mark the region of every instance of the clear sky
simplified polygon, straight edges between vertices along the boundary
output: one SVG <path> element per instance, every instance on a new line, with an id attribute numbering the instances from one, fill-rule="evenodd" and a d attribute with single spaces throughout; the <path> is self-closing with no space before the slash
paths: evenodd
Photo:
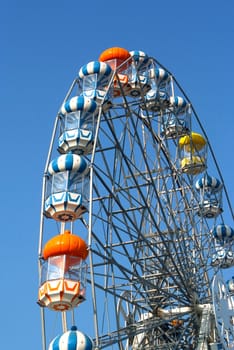
<path id="1" fill-rule="evenodd" d="M 1 40 L 0 79 L 1 121 L 0 130 L 2 150 L 1 156 L 2 166 L 0 174 L 1 192 L 0 210 L 1 220 L 1 274 L 0 295 L 1 317 L 1 349 L 13 350 L 18 349 L 31 350 L 40 350 L 41 334 L 39 308 L 36 303 L 38 283 L 37 258 L 42 177 L 54 119 L 69 86 L 82 65 L 97 58 L 102 51 L 109 47 L 120 46 L 130 50 L 142 50 L 154 57 L 173 73 L 191 100 L 207 133 L 222 172 L 231 201 L 234 196 L 234 186 L 233 182 L 234 116 L 233 106 L 234 94 L 234 0 L 195 0 L 169 0 L 165 1 L 151 0 L 144 1 L 121 0 L 114 2 L 107 0 L 91 0 L 87 1 L 71 0 L 44 0 L 38 1 L 20 0 L 2 0 L 1 5 L 0 36 Z M 227 214 L 227 224 L 233 226 L 230 216 Z"/>

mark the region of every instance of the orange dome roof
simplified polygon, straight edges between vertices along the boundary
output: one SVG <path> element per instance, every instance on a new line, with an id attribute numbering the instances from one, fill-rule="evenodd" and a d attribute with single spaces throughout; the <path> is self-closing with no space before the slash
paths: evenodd
<path id="1" fill-rule="evenodd" d="M 68 255 L 82 258 L 84 260 L 87 258 L 88 254 L 87 245 L 85 241 L 81 238 L 71 233 L 71 232 L 67 230 L 62 234 L 56 235 L 45 244 L 43 252 L 43 258 L 47 260 L 49 257 L 61 255 Z"/>
<path id="2" fill-rule="evenodd" d="M 117 47 L 114 47 L 107 49 L 101 53 L 99 57 L 99 61 L 104 62 L 113 59 L 119 59 L 123 60 L 123 61 L 127 59 L 131 56 L 128 50 L 127 50 L 123 48 Z"/>

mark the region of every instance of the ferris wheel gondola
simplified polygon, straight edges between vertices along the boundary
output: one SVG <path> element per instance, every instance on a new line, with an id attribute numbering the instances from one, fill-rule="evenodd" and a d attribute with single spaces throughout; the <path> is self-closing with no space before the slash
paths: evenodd
<path id="1" fill-rule="evenodd" d="M 224 223 L 224 210 L 229 210 L 233 218 L 230 202 L 216 160 L 212 165 L 213 177 L 207 174 L 212 158 L 208 158 L 209 150 L 213 154 L 209 141 L 190 101 L 172 74 L 155 59 L 140 50 L 129 51 L 118 46 L 102 51 L 98 58 L 82 66 L 59 110 L 52 135 L 43 181 L 41 221 L 39 243 L 39 290 L 38 303 L 41 307 L 43 350 L 72 350 L 110 349 L 127 350 L 182 350 L 225 349 L 232 345 L 232 333 L 225 333 L 219 325 L 222 317 L 221 306 L 227 295 L 222 294 L 223 287 L 215 277 L 219 271 L 229 269 L 234 263 L 232 243 L 234 234 L 232 228 Z M 53 314 L 61 315 L 61 321 L 56 333 L 51 335 L 49 321 Z M 86 316 L 88 325 L 85 332 L 77 329 L 83 328 Z M 228 301 L 229 315 L 234 312 Z M 90 320 L 91 314 L 93 318 L 93 329 Z M 219 302 L 216 308 L 213 302 Z"/>

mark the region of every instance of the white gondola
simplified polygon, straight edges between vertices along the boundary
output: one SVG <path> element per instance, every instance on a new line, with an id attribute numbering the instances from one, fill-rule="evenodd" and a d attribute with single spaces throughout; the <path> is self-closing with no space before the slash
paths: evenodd
<path id="1" fill-rule="evenodd" d="M 85 65 L 80 68 L 78 75 L 81 85 L 82 92 L 80 93 L 84 96 L 95 100 L 102 108 L 105 112 L 112 107 L 111 97 L 111 89 L 108 89 L 113 74 L 113 70 L 111 68 L 107 63 L 103 62 L 96 61 L 92 61 Z"/>
<path id="2" fill-rule="evenodd" d="M 168 108 L 168 113 L 163 116 L 162 118 L 161 135 L 167 138 L 175 138 L 180 137 L 189 133 L 191 128 L 190 123 L 191 125 L 191 110 L 189 105 L 185 99 L 179 96 L 172 96 L 169 98 L 170 104 Z"/>
<path id="3" fill-rule="evenodd" d="M 217 179 L 215 177 L 209 176 L 207 173 L 206 175 L 197 180 L 195 186 L 200 196 L 199 208 L 197 208 L 197 214 L 204 217 L 209 218 L 214 218 L 221 214 L 223 210 L 222 207 L 222 190 L 223 186 L 221 182 Z"/>
<path id="4" fill-rule="evenodd" d="M 149 111 L 156 112 L 160 110 L 165 110 L 169 107 L 170 103 L 171 89 L 169 76 L 168 72 L 161 68 L 155 67 L 150 69 L 149 74 L 149 79 L 151 87 L 151 88 L 147 93 L 145 96 L 145 102 L 141 104 L 141 108 L 144 110 L 145 109 Z"/>
<path id="5" fill-rule="evenodd" d="M 91 152 L 93 148 L 93 143 L 96 126 L 96 119 L 98 111 L 98 107 L 96 102 L 92 99 L 86 97 L 80 96 L 75 96 L 63 104 L 60 113 L 60 132 L 60 136 L 58 142 L 58 151 L 61 153 L 67 153 L 71 151 L 78 154 L 86 154 Z"/>
<path id="6" fill-rule="evenodd" d="M 147 54 L 142 51 L 138 51 L 136 50 L 134 51 L 130 51 L 130 55 L 132 56 L 132 60 L 130 69 L 129 74 L 129 83 L 131 87 L 131 90 L 129 91 L 129 95 L 133 97 L 137 97 L 141 95 L 141 93 L 146 94 L 151 88 L 151 86 L 149 80 L 149 66 L 151 61 L 150 60 Z"/>
<path id="7" fill-rule="evenodd" d="M 49 218 L 59 221 L 73 221 L 80 217 L 83 213 L 87 211 L 88 186 L 89 170 L 88 164 L 84 158 L 75 154 L 67 154 L 60 156 L 51 162 L 48 169 L 48 175 L 46 184 L 47 188 L 46 192 L 47 194 L 44 206 L 44 215 Z"/>
<path id="8" fill-rule="evenodd" d="M 213 256 L 212 261 L 213 265 L 219 265 L 219 267 L 224 268 L 228 268 L 234 266 L 234 254 L 232 250 L 232 244 L 234 236 L 234 230 L 229 226 L 225 224 L 218 224 L 213 228 L 211 232 L 213 236 L 215 239 L 217 245 L 215 248 L 215 253 Z"/>

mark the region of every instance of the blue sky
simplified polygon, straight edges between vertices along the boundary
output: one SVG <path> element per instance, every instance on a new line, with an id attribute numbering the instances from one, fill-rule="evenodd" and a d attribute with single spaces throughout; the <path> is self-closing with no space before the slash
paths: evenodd
<path id="1" fill-rule="evenodd" d="M 37 248 L 38 240 L 42 177 L 54 119 L 69 86 L 82 65 L 97 58 L 104 49 L 114 46 L 120 46 L 130 50 L 142 50 L 154 57 L 173 73 L 191 100 L 205 129 L 219 164 L 231 201 L 234 196 L 233 174 L 234 120 L 233 102 L 234 98 L 234 4 L 232 0 L 219 1 L 203 0 L 192 1 L 180 0 L 159 1 L 155 0 L 141 1 L 121 0 L 117 2 L 103 1 L 54 0 L 33 2 L 28 0 L 3 0 L 1 4 L 0 36 L 1 40 L 0 78 L 2 167 L 0 175 L 1 183 L 1 227 L 2 250 L 0 256 L 2 268 L 0 294 L 2 338 L 0 347 L 10 349 L 31 349 L 40 350 L 40 339 L 41 335 L 39 308 L 36 303 L 38 282 L 37 271 Z M 230 216 L 227 212 L 227 224 L 234 226 Z"/>

